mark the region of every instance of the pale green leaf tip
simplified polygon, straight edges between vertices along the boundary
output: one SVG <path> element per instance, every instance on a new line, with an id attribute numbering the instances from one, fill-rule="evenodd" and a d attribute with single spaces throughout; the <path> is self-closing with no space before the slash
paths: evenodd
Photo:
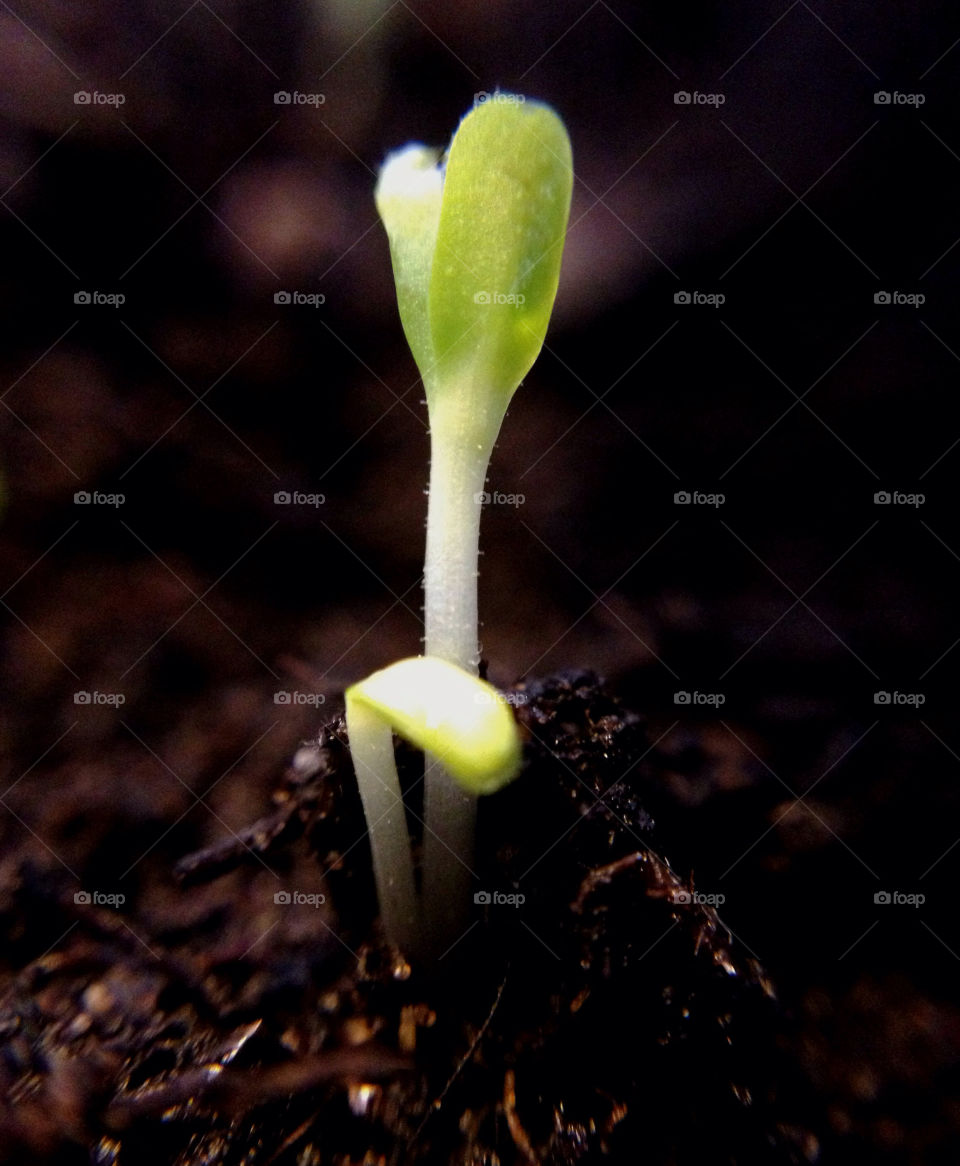
<path id="1" fill-rule="evenodd" d="M 418 748 L 435 756 L 447 772 L 468 792 L 474 795 L 492 794 L 513 780 L 521 772 L 522 752 L 520 733 L 510 705 L 493 686 L 445 660 L 432 657 L 415 657 L 401 660 L 375 673 L 345 691 L 346 704 L 358 703 L 379 714 L 397 733 Z"/>

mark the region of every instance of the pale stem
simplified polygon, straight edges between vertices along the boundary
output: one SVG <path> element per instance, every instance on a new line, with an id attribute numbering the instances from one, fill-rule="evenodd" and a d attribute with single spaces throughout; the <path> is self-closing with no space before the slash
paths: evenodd
<path id="1" fill-rule="evenodd" d="M 480 521 L 488 464 L 505 409 L 494 409 L 481 418 L 467 408 L 467 395 L 447 392 L 442 395 L 451 405 L 431 401 L 431 460 L 424 583 L 425 654 L 445 659 L 476 675 L 479 665 L 477 589 Z M 464 792 L 433 755 L 426 756 L 422 885 L 426 942 L 434 954 L 440 954 L 456 939 L 463 926 L 472 889 L 476 798 Z"/>
<path id="2" fill-rule="evenodd" d="M 433 409 L 431 413 L 431 456 L 424 580 L 425 654 L 447 660 L 476 675 L 479 667 L 477 582 L 478 576 L 479 532 L 482 509 L 481 495 L 485 488 L 487 470 L 496 434 L 486 440 L 466 435 L 436 419 L 433 413 L 443 410 Z"/>
<path id="3" fill-rule="evenodd" d="M 382 924 L 388 938 L 407 953 L 417 948 L 419 935 L 417 895 L 415 891 L 411 847 L 395 759 L 391 728 L 378 713 L 349 698 L 346 703 L 346 719 L 351 752 L 369 835 Z"/>

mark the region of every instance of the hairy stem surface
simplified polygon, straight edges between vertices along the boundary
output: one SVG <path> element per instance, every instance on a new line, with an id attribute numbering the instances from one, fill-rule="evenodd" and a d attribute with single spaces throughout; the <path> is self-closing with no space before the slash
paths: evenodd
<path id="1" fill-rule="evenodd" d="M 440 399 L 431 401 L 431 459 L 424 584 L 425 654 L 445 659 L 476 675 L 479 667 L 477 586 L 478 582 L 479 531 L 487 469 L 505 408 L 488 409 L 486 416 L 464 406 L 468 394 L 444 393 Z M 466 919 L 475 876 L 473 871 L 476 798 L 464 792 L 448 775 L 438 760 L 427 754 L 425 778 L 425 828 L 422 884 L 427 943 L 434 954 L 441 955 L 457 939 Z"/>

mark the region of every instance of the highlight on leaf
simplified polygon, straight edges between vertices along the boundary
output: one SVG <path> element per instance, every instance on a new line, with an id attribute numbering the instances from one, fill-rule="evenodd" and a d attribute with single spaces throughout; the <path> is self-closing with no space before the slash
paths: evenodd
<path id="1" fill-rule="evenodd" d="M 368 828 L 383 925 L 388 935 L 403 948 L 416 951 L 422 939 L 410 844 L 392 740 L 393 732 L 440 759 L 446 773 L 455 778 L 473 797 L 498 790 L 518 775 L 521 763 L 521 737 L 511 709 L 494 687 L 444 660 L 421 657 L 400 660 L 345 690 L 346 719 L 355 771 Z"/>
<path id="2" fill-rule="evenodd" d="M 522 756 L 519 732 L 510 706 L 492 685 L 443 660 L 429 657 L 417 657 L 400 660 L 350 687 L 345 694 L 348 709 L 359 704 L 378 714 L 399 735 L 418 748 L 439 758 L 449 774 L 468 792 L 474 795 L 492 794 L 517 777 Z"/>

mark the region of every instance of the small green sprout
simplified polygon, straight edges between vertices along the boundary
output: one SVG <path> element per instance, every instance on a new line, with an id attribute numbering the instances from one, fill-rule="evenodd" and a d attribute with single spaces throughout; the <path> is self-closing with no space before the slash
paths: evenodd
<path id="1" fill-rule="evenodd" d="M 345 690 L 346 721 L 360 794 L 368 826 L 383 927 L 401 948 L 416 949 L 419 945 L 418 927 L 420 918 L 402 796 L 393 752 L 392 731 L 437 758 L 449 775 L 473 796 L 495 792 L 518 775 L 522 758 L 519 732 L 509 706 L 492 686 L 442 659 L 419 657 L 399 661 Z"/>
<path id="2" fill-rule="evenodd" d="M 499 92 L 466 114 L 443 160 L 437 151 L 413 144 L 387 157 L 374 196 L 388 235 L 401 321 L 425 387 L 430 422 L 431 456 L 424 584 L 425 654 L 477 675 L 479 664 L 477 587 L 480 519 L 489 460 L 510 399 L 541 350 L 556 293 L 572 191 L 572 159 L 569 138 L 561 119 L 546 104 Z M 450 778 L 451 750 L 439 754 L 427 743 L 423 885 L 428 930 L 435 941 L 454 936 L 469 900 L 477 799 Z"/>
<path id="3" fill-rule="evenodd" d="M 442 165 L 437 152 L 415 144 L 389 156 L 380 173 L 375 198 L 389 238 L 401 320 L 424 383 L 431 426 L 431 472 L 425 571 L 425 652 L 478 670 L 476 583 L 480 510 L 489 459 L 510 399 L 541 350 L 556 293 L 572 188 L 572 159 L 568 136 L 560 118 L 545 104 L 499 93 L 464 117 Z"/>

